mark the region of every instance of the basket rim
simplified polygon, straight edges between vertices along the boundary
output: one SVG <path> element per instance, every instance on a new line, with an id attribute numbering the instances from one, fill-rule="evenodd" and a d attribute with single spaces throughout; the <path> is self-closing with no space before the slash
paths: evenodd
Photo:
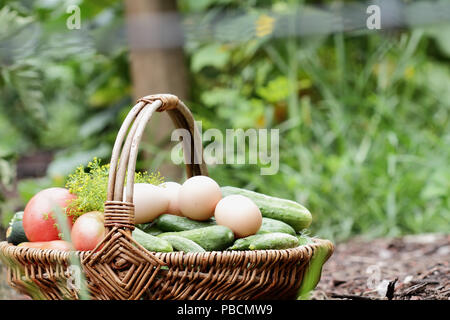
<path id="1" fill-rule="evenodd" d="M 300 245 L 294 248 L 280 249 L 252 250 L 229 250 L 217 251 L 195 252 L 185 252 L 181 251 L 167 252 L 158 252 L 148 251 L 148 252 L 157 256 L 158 257 L 185 256 L 187 257 L 195 255 L 203 256 L 207 257 L 212 256 L 226 256 L 231 255 L 235 256 L 238 255 L 251 256 L 263 253 L 283 252 L 285 253 L 308 250 L 307 248 L 314 250 L 317 247 L 326 245 L 330 247 L 330 257 L 334 250 L 334 245 L 330 240 L 317 238 L 311 238 L 315 242 L 311 244 Z M 86 255 L 92 253 L 92 251 L 64 251 L 56 249 L 43 249 L 27 247 L 20 247 L 7 242 L 8 241 L 0 241 L 0 255 L 6 255 L 6 251 L 12 251 L 20 254 L 24 254 L 28 253 L 33 254 L 44 253 L 49 255 L 58 259 L 64 259 L 69 257 L 74 254 L 81 259 Z"/>

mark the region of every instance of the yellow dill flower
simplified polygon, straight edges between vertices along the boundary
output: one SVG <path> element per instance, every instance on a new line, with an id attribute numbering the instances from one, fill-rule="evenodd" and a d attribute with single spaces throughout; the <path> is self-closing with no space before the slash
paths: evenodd
<path id="1" fill-rule="evenodd" d="M 92 211 L 104 211 L 104 203 L 107 197 L 107 189 L 110 164 L 101 165 L 101 160 L 95 157 L 86 167 L 80 166 L 76 169 L 74 173 L 69 175 L 66 184 L 66 188 L 78 197 L 69 204 L 69 211 L 76 218 L 84 213 Z M 149 173 L 147 171 L 135 173 L 135 183 L 149 183 L 155 185 L 162 183 L 164 179 L 159 172 L 155 173 Z"/>

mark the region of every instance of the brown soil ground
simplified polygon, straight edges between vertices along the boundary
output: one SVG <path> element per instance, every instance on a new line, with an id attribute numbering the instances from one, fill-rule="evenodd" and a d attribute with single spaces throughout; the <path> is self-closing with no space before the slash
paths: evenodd
<path id="1" fill-rule="evenodd" d="M 333 255 L 324 266 L 321 280 L 312 296 L 313 299 L 365 299 L 424 300 L 429 299 L 450 300 L 450 235 L 417 235 L 390 239 L 385 238 L 368 241 L 355 238 L 348 242 L 337 245 Z"/>
<path id="2" fill-rule="evenodd" d="M 450 300 L 450 235 L 419 235 L 390 239 L 377 239 L 369 241 L 355 238 L 345 243 L 338 244 L 333 255 L 324 266 L 321 280 L 311 298 L 319 300 L 327 299 L 409 299 L 413 300 L 432 299 Z M 0 264 L 0 300 L 29 299 L 8 287 L 6 280 L 5 267 Z"/>

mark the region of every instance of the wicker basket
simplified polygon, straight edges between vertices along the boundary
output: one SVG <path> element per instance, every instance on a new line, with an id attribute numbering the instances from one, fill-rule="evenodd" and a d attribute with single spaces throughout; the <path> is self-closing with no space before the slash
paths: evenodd
<path id="1" fill-rule="evenodd" d="M 142 97 L 129 113 L 120 129 L 112 152 L 107 199 L 105 206 L 105 238 L 96 250 L 85 252 L 67 252 L 19 247 L 4 242 L 0 242 L 0 257 L 8 267 L 8 282 L 15 289 L 30 296 L 34 299 L 80 299 L 80 291 L 75 287 L 68 285 L 71 275 L 69 268 L 73 257 L 79 257 L 91 299 L 289 299 L 295 298 L 315 251 L 320 246 L 333 247 L 329 240 L 317 240 L 312 244 L 284 250 L 228 251 L 218 252 L 186 253 L 182 252 L 162 253 L 149 252 L 133 240 L 130 233 L 134 229 L 133 182 L 139 143 L 146 125 L 154 112 L 167 111 L 176 127 L 187 129 L 191 134 L 191 141 L 183 141 L 183 146 L 194 152 L 185 152 L 188 176 L 209 174 L 203 160 L 201 141 L 191 112 L 176 96 L 165 94 Z M 123 199 L 125 176 L 131 177 L 127 181 L 125 201 Z"/>

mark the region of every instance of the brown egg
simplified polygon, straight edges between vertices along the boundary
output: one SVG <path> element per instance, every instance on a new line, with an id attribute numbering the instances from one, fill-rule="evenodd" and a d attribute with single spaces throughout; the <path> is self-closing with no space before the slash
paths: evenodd
<path id="1" fill-rule="evenodd" d="M 241 238 L 255 234 L 261 226 L 262 222 L 262 216 L 260 210 L 252 200 L 242 195 L 231 195 L 220 200 L 215 209 L 215 213 L 214 214 L 217 224 L 225 226 L 231 229 L 234 233 L 236 238 Z"/>
<path id="2" fill-rule="evenodd" d="M 212 179 L 206 176 L 194 176 L 185 181 L 181 187 L 179 193 L 179 207 L 183 215 L 184 216 L 194 220 L 207 220 L 213 216 L 216 205 L 222 197 L 222 194 L 219 185 Z"/>
<path id="3" fill-rule="evenodd" d="M 179 208 L 179 192 L 181 188 L 181 184 L 174 182 L 165 182 L 160 185 L 166 192 L 167 196 L 169 200 L 169 205 L 167 211 L 167 213 L 175 215 L 182 216 L 182 214 Z"/>

